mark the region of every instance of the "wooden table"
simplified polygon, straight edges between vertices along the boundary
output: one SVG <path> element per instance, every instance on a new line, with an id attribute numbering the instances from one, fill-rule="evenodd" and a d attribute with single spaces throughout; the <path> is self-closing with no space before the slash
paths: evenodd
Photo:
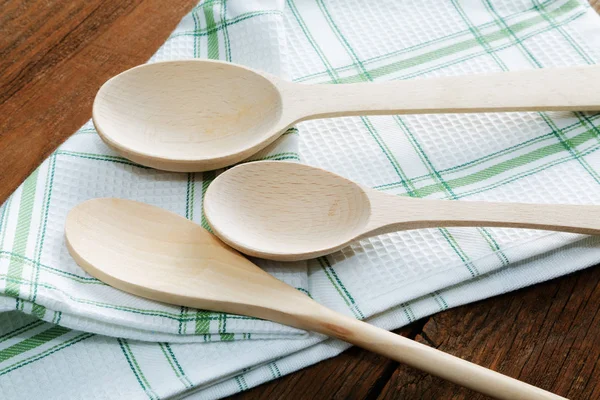
<path id="1" fill-rule="evenodd" d="M 92 100 L 99 86 L 108 78 L 123 70 L 146 61 L 163 42 L 183 15 L 188 12 L 198 0 L 172 0 L 166 5 L 162 0 L 125 0 L 25 1 L 13 0 L 0 3 L 0 157 L 2 161 L 0 177 L 0 204 L 24 180 L 26 176 L 64 140 L 90 118 Z M 512 293 L 440 313 L 399 330 L 400 334 L 573 399 L 600 399 L 600 268 L 594 267 L 581 272 Z M 339 356 L 236 396 L 236 399 L 343 399 L 482 398 L 472 392 L 353 347 Z M 600 0 L 592 0 L 593 7 L 600 11 Z"/>

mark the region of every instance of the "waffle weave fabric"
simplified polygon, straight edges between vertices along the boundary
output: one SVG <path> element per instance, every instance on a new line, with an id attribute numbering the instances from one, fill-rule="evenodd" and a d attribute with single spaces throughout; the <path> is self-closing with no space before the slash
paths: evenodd
<path id="1" fill-rule="evenodd" d="M 203 194 L 219 171 L 190 174 L 170 173 L 141 167 L 113 153 L 100 139 L 89 122 L 52 154 L 0 208 L 0 392 L 8 398 L 83 399 L 126 398 L 218 398 L 246 389 L 340 353 L 347 344 L 266 321 L 161 304 L 120 292 L 85 274 L 70 257 L 64 244 L 64 223 L 67 212 L 78 203 L 94 197 L 122 197 L 157 205 L 182 215 L 208 228 L 202 209 Z M 346 0 L 207 0 L 194 7 L 149 62 L 199 58 L 220 59 L 245 65 L 304 84 L 328 84 L 411 79 L 597 63 L 600 58 L 600 17 L 582 0 L 370 1 Z M 250 160 L 288 160 L 321 167 L 373 188 L 397 195 L 465 201 L 473 200 L 542 203 L 600 204 L 600 113 L 543 113 L 449 114 L 338 118 L 303 122 Z M 442 228 L 388 234 L 363 240 L 336 253 L 315 260 L 285 264 L 254 259 L 265 270 L 331 308 L 390 330 L 431 314 L 588 267 L 600 261 L 600 238 L 571 234 L 518 229 Z"/>

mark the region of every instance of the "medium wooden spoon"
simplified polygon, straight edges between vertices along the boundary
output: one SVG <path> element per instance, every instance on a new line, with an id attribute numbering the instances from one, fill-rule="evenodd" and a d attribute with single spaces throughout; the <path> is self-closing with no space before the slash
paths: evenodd
<path id="1" fill-rule="evenodd" d="M 600 205 L 567 205 L 500 203 L 422 199 L 390 195 L 362 186 L 331 172 L 306 165 L 276 161 L 246 163 L 232 168 L 217 177 L 208 188 L 204 201 L 205 215 L 215 234 L 231 246 L 248 255 L 275 260 L 288 261 L 312 258 L 336 251 L 359 238 L 395 231 L 436 227 L 510 227 L 540 229 L 588 234 L 600 234 Z"/>
<path id="2" fill-rule="evenodd" d="M 245 315 L 273 321 L 335 337 L 493 397 L 505 399 L 563 399 L 561 397 L 384 330 L 335 312 L 321 305 L 299 291 L 273 277 L 227 246 L 201 227 L 180 216 L 150 205 L 122 199 L 96 199 L 82 203 L 71 210 L 67 217 L 65 229 L 68 249 L 78 264 L 91 275 L 119 289 L 150 299 L 184 306 Z"/>
<path id="3" fill-rule="evenodd" d="M 296 84 L 235 64 L 206 60 L 188 60 L 148 64 L 130 69 L 112 78 L 101 87 L 93 104 L 93 120 L 98 132 L 107 144 L 124 156 L 138 163 L 159 169 L 186 172 L 212 170 L 232 165 L 249 157 L 275 140 L 291 125 L 305 119 L 359 115 L 557 110 L 600 110 L 600 66 L 588 66 L 411 80 L 377 83 L 365 83 L 330 85 L 314 85 Z"/>

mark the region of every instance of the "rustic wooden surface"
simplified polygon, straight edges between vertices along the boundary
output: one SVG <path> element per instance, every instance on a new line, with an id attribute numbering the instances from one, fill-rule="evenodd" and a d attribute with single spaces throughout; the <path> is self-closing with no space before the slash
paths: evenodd
<path id="1" fill-rule="evenodd" d="M 49 0 L 30 1 L 8 0 L 0 3 L 0 158 L 3 162 L 0 177 L 0 204 L 19 185 L 32 170 L 64 140 L 90 118 L 92 100 L 99 86 L 116 73 L 148 60 L 183 16 L 198 0 L 171 0 L 167 4 L 160 0 L 81 0 L 71 1 Z M 594 267 L 584 271 L 512 293 L 437 314 L 402 329 L 397 333 L 574 399 L 600 399 L 600 268 Z M 237 400 L 273 398 L 298 399 L 416 399 L 478 399 L 483 398 L 466 390 L 359 349 L 353 348 L 339 356 L 235 396 Z M 600 0 L 592 0 L 591 4 L 600 11 Z"/>
<path id="2" fill-rule="evenodd" d="M 0 203 L 61 143 L 91 117 L 91 105 L 96 92 L 102 83 L 117 73 L 146 61 L 166 39 L 182 17 L 196 4 L 198 0 L 179 0 L 166 2 L 159 0 L 43 0 L 33 1 L 11 0 L 0 2 L 0 155 L 2 162 L 0 177 Z"/>

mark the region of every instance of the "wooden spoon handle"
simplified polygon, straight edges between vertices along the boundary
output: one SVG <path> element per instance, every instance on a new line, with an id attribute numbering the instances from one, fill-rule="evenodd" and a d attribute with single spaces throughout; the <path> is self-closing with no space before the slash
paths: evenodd
<path id="1" fill-rule="evenodd" d="M 327 335 L 332 336 L 426 372 L 492 397 L 500 399 L 519 399 L 528 400 L 551 399 L 555 400 L 564 398 L 536 387 L 480 366 L 430 347 L 363 322 L 336 313 L 330 310 L 326 310 L 326 321 L 311 328 Z"/>
<path id="2" fill-rule="evenodd" d="M 370 235 L 403 230 L 437 227 L 505 227 L 538 229 L 596 235 L 600 234 L 600 205 L 572 205 L 505 203 L 418 199 L 387 195 L 375 192 L 372 198 L 372 216 L 365 230 L 365 235 Z"/>
<path id="3" fill-rule="evenodd" d="M 305 119 L 359 115 L 368 115 L 449 113 L 499 112 L 503 111 L 600 110 L 600 66 L 582 66 L 577 67 L 527 70 L 462 76 L 407 80 L 378 83 L 361 83 L 330 85 L 294 85 L 290 98 L 291 104 L 301 121 Z"/>

